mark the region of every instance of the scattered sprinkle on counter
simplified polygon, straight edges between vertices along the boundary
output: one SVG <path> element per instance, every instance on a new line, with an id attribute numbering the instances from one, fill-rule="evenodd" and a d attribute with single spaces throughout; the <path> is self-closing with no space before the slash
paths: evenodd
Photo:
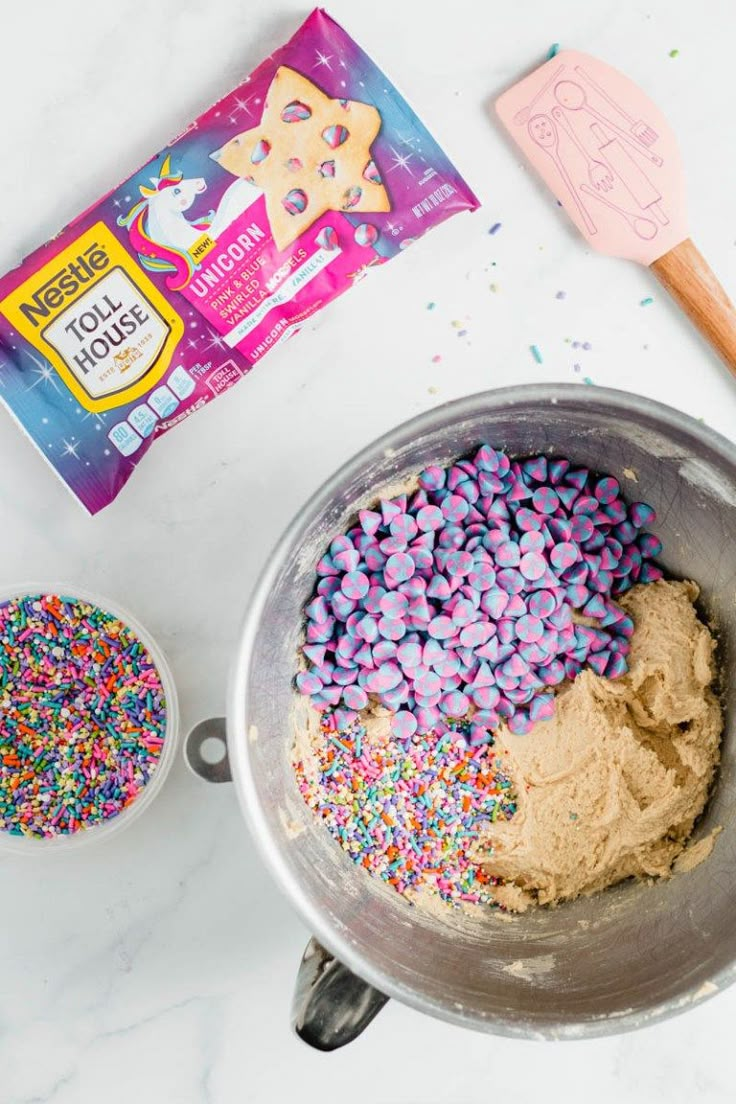
<path id="1" fill-rule="evenodd" d="M 543 357 L 541 352 L 537 345 L 532 345 L 529 347 L 533 358 L 537 364 L 543 364 Z"/>
<path id="2" fill-rule="evenodd" d="M 490 235 L 495 235 L 502 227 L 502 222 L 496 222 L 490 227 L 489 232 Z"/>
<path id="3" fill-rule="evenodd" d="M 39 594 L 13 599 L 0 606 L 0 829 L 12 835 L 45 838 L 68 835 L 114 817 L 133 802 L 158 766 L 165 736 L 166 706 L 161 678 L 148 651 L 130 628 L 113 615 L 74 597 Z"/>
<path id="4" fill-rule="evenodd" d="M 640 306 L 647 306 L 653 304 L 654 300 L 652 297 L 646 297 L 640 301 Z"/>
<path id="5" fill-rule="evenodd" d="M 550 46 L 547 55 L 547 60 L 550 60 L 555 57 L 558 53 L 560 49 L 560 45 L 557 41 Z"/>

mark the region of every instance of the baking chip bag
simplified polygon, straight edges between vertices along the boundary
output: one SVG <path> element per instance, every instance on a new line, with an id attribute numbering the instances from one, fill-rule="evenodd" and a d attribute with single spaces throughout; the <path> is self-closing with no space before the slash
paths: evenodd
<path id="1" fill-rule="evenodd" d="M 477 199 L 406 102 L 365 53 L 323 10 L 315 10 L 291 39 L 161 153 L 0 280 L 0 398 L 87 510 L 94 514 L 114 499 L 154 439 L 232 386 L 276 344 L 288 338 L 309 318 L 363 275 L 456 212 L 477 208 Z"/>

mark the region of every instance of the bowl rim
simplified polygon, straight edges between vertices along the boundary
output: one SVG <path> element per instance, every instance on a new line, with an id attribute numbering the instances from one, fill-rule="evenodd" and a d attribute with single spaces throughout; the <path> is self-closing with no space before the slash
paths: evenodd
<path id="1" fill-rule="evenodd" d="M 166 710 L 164 738 L 158 764 L 150 779 L 132 802 L 115 816 L 70 834 L 44 838 L 13 835 L 0 829 L 0 857 L 15 855 L 28 857 L 71 852 L 94 843 L 101 843 L 127 828 L 148 809 L 161 790 L 176 758 L 180 729 L 180 714 L 175 680 L 169 663 L 162 649 L 144 626 L 123 606 L 94 591 L 62 580 L 54 583 L 24 580 L 19 583 L 0 586 L 0 607 L 17 598 L 39 595 L 66 595 L 86 602 L 117 618 L 130 629 L 148 651 L 161 679 L 166 701 Z"/>
<path id="2" fill-rule="evenodd" d="M 509 1020 L 501 1016 L 478 1017 L 439 1002 L 398 981 L 360 953 L 345 934 L 332 926 L 295 878 L 271 831 L 253 774 L 250 742 L 246 729 L 249 672 L 260 620 L 275 580 L 292 547 L 297 544 L 306 525 L 330 501 L 335 491 L 378 454 L 392 448 L 409 433 L 418 436 L 433 429 L 438 415 L 459 422 L 487 407 L 497 410 L 520 403 L 545 405 L 568 401 L 581 408 L 602 404 L 624 414 L 646 415 L 671 428 L 686 433 L 717 453 L 736 472 L 736 443 L 686 413 L 661 402 L 624 390 L 568 383 L 531 383 L 477 392 L 433 407 L 394 426 L 350 457 L 308 497 L 274 545 L 246 606 L 230 669 L 227 700 L 227 735 L 229 763 L 241 811 L 262 857 L 276 881 L 310 931 L 335 956 L 354 973 L 380 991 L 421 1012 L 462 1027 L 509 1037 L 556 1040 L 591 1038 L 627 1032 L 662 1021 L 710 998 L 736 979 L 736 960 L 714 973 L 708 986 L 692 985 L 678 996 L 658 1002 L 644 1010 L 589 1017 L 557 1024 L 536 1024 Z"/>

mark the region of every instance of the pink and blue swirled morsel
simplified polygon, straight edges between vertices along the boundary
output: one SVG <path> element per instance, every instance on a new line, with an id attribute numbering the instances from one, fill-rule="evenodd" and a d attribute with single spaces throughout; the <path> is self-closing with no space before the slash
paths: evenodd
<path id="1" fill-rule="evenodd" d="M 457 212 L 477 208 L 477 199 L 427 129 L 384 74 L 336 22 L 318 8 L 288 42 L 268 57 L 245 81 L 206 112 L 174 142 L 0 280 L 0 400 L 89 513 L 96 513 L 116 497 L 156 438 L 236 384 L 271 348 L 293 335 L 305 321 L 375 267 Z M 234 138 L 260 124 L 269 87 L 281 66 L 302 74 L 330 98 L 372 104 L 380 114 L 380 130 L 371 145 L 365 180 L 383 183 L 391 210 L 371 214 L 355 212 L 349 195 L 340 210 L 330 210 L 283 250 L 276 247 L 262 191 L 246 178 L 237 179 L 212 156 Z M 128 346 L 114 315 L 131 291 L 131 281 L 161 294 L 163 307 L 151 308 L 151 294 L 126 313 L 125 327 L 147 316 L 145 341 Z M 118 270 L 114 292 L 88 298 L 102 280 L 89 258 L 100 260 L 103 242 L 111 259 L 105 275 Z M 103 348 L 105 333 L 113 345 L 88 397 L 90 347 Z M 58 324 L 76 272 L 84 285 L 72 294 L 88 296 L 76 317 Z M 28 287 L 24 309 L 35 325 L 32 332 L 8 305 Z M 290 194 L 286 211 L 299 212 L 302 197 Z M 238 210 L 236 199 L 251 189 L 247 209 Z M 264 142 L 253 151 L 253 165 L 264 155 Z M 333 163 L 327 158 L 323 174 L 328 177 Z M 68 348 L 84 338 L 85 348 Z"/>
<path id="2" fill-rule="evenodd" d="M 627 504 L 615 477 L 590 472 L 567 459 L 536 456 L 519 462 L 485 444 L 474 455 L 444 468 L 433 465 L 420 473 L 417 489 L 360 511 L 356 525 L 334 539 L 316 566 L 317 586 L 306 608 L 305 670 L 296 675 L 297 688 L 340 729 L 349 730 L 371 699 L 393 711 L 392 730 L 401 739 L 424 733 L 465 732 L 471 745 L 486 743 L 503 719 L 514 734 L 527 733 L 535 722 L 550 718 L 554 710 L 554 687 L 587 667 L 611 679 L 625 674 L 634 622 L 614 599 L 636 583 L 652 583 L 663 576 L 653 559 L 661 552 L 661 541 L 643 528 L 655 520 L 654 508 L 643 502 Z"/>

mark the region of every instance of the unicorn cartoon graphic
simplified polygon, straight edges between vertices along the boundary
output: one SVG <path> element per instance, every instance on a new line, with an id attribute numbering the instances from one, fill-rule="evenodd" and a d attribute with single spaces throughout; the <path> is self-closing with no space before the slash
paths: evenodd
<path id="1" fill-rule="evenodd" d="M 207 190 L 205 178 L 183 178 L 183 172 L 172 170 L 170 155 L 162 163 L 159 176 L 150 178 L 151 186 L 140 185 L 141 198 L 127 214 L 118 218 L 118 225 L 128 229 L 131 243 L 143 267 L 152 272 L 167 273 L 166 283 L 169 290 L 180 291 L 199 267 L 191 255 L 195 245 L 206 235 L 214 240 L 263 193 L 249 181 L 238 179 L 227 188 L 216 210 L 190 220 L 184 215 L 193 205 L 197 197 Z"/>

